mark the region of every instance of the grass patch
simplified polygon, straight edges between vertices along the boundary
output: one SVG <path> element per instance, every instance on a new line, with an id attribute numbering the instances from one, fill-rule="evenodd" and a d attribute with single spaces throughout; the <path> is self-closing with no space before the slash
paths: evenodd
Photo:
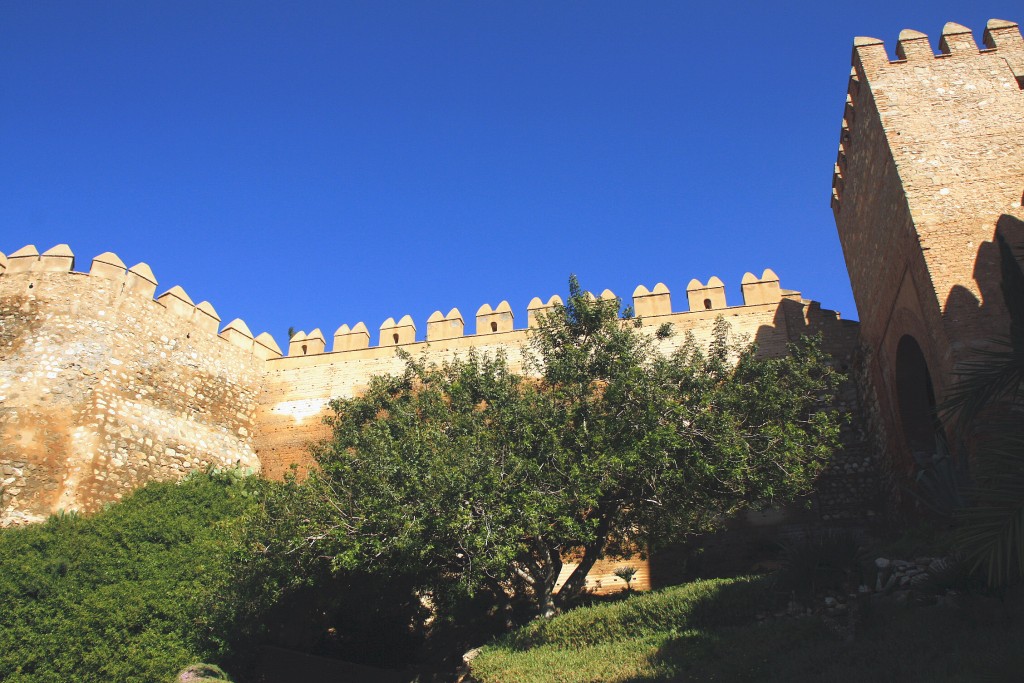
<path id="1" fill-rule="evenodd" d="M 744 579 L 701 581 L 643 595 L 619 603 L 582 608 L 545 622 L 537 621 L 485 647 L 472 664 L 472 675 L 482 683 L 710 681 L 792 681 L 796 680 L 861 681 L 991 681 L 1014 680 L 1024 668 L 1024 610 L 990 598 L 962 596 L 958 605 L 899 605 L 892 601 L 881 602 L 860 628 L 856 640 L 849 642 L 818 618 L 778 619 L 759 623 L 752 617 L 767 598 L 763 581 Z"/>

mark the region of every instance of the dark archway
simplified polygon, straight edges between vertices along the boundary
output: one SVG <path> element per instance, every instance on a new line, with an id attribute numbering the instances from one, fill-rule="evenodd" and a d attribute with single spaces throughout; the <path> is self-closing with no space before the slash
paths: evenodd
<path id="1" fill-rule="evenodd" d="M 906 446 L 915 460 L 920 461 L 923 454 L 928 460 L 937 452 L 936 432 L 937 426 L 936 403 L 933 385 L 925 356 L 918 342 L 911 335 L 905 335 L 899 340 L 896 356 L 896 382 L 899 413 Z"/>

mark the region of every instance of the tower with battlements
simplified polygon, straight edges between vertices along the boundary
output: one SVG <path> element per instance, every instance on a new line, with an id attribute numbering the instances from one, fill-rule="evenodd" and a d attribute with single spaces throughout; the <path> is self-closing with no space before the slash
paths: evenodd
<path id="1" fill-rule="evenodd" d="M 1024 184 L 1024 43 L 1017 23 L 991 19 L 978 46 L 970 29 L 955 23 L 946 24 L 935 48 L 927 35 L 910 29 L 900 32 L 894 60 L 881 39 L 856 38 L 833 184 L 832 206 L 861 319 L 861 337 L 877 399 L 877 425 L 896 472 L 909 470 L 917 456 L 935 451 L 936 442 L 935 412 L 955 378 L 955 368 L 994 337 L 1007 334 L 1008 319 L 1000 291 L 998 254 L 993 241 L 997 226 L 1012 240 L 1019 242 Z"/>

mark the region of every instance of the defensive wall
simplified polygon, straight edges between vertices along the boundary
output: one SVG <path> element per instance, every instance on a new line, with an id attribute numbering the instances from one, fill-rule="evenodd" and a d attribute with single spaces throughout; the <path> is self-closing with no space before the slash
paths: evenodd
<path id="1" fill-rule="evenodd" d="M 93 259 L 88 272 L 76 272 L 72 250 L 61 244 L 41 254 L 30 244 L 0 261 L 0 525 L 38 520 L 61 509 L 93 510 L 146 481 L 181 478 L 191 470 L 211 465 L 247 467 L 278 478 L 293 466 L 310 467 L 307 444 L 328 434 L 323 422 L 331 398 L 358 395 L 373 375 L 400 371 L 404 365 L 396 348 L 433 363 L 471 350 L 505 353 L 512 367 L 522 370 L 523 352 L 539 312 L 561 301 L 557 296 L 530 301 L 519 327 L 508 302 L 481 306 L 475 316 L 475 334 L 466 334 L 464 316 L 456 309 L 430 316 L 421 335 L 410 316 L 384 321 L 372 339 L 366 324 L 341 325 L 328 341 L 320 330 L 296 333 L 284 353 L 269 333 L 254 336 L 240 319 L 224 325 L 210 302 L 194 304 L 182 287 L 171 287 L 155 298 L 158 282 L 146 263 L 128 267 L 109 251 Z M 757 342 L 763 354 L 779 355 L 801 334 L 821 332 L 828 348 L 845 368 L 855 353 L 857 325 L 781 286 L 775 273 L 766 269 L 759 278 L 749 272 L 741 281 L 742 304 L 728 305 L 722 280 L 689 281 L 683 311 L 673 310 L 672 294 L 664 284 L 636 287 L 631 302 L 648 333 L 669 322 L 677 333 L 657 344 L 669 353 L 691 333 L 700 341 L 709 341 L 714 320 L 721 315 L 730 323 L 733 335 Z M 842 485 L 831 486 L 823 478 L 821 510 L 834 518 L 853 514 L 857 472 L 869 476 L 872 455 L 859 445 L 863 436 L 851 425 L 847 451 L 837 459 Z M 849 386 L 841 406 L 848 412 L 857 413 L 857 398 Z M 600 297 L 615 298 L 607 289 Z"/>
<path id="2" fill-rule="evenodd" d="M 936 409 L 955 377 L 955 367 L 1008 329 L 994 238 L 997 231 L 1014 244 L 1024 244 L 1024 44 L 1016 23 L 991 19 L 978 46 L 970 29 L 951 22 L 944 27 L 935 53 L 925 33 L 902 31 L 892 60 L 881 39 L 856 38 L 832 185 L 831 203 L 861 319 L 858 326 L 782 287 L 773 271 L 743 276 L 741 305 L 728 305 L 722 280 L 690 281 L 682 306 L 663 284 L 634 290 L 632 304 L 648 332 L 670 322 L 677 335 L 657 343 L 669 352 L 690 333 L 707 342 L 715 319 L 723 315 L 735 334 L 757 342 L 763 354 L 776 355 L 801 334 L 822 332 L 826 348 L 852 379 L 841 388 L 836 406 L 850 417 L 843 428 L 843 445 L 817 483 L 812 518 L 827 522 L 864 521 L 892 506 L 912 470 L 915 454 L 936 452 Z M 194 303 L 179 286 L 155 296 L 158 281 L 145 263 L 128 268 L 111 252 L 94 258 L 87 273 L 75 271 L 71 249 L 61 244 L 41 254 L 31 245 L 0 259 L 0 527 L 32 521 L 62 509 L 93 510 L 148 480 L 180 478 L 191 470 L 212 465 L 246 467 L 277 478 L 293 466 L 310 467 L 306 444 L 327 434 L 322 421 L 331 398 L 358 395 L 373 375 L 402 369 L 396 346 L 431 363 L 468 351 L 503 352 L 518 369 L 538 312 L 556 303 L 558 297 L 531 300 L 518 326 L 509 303 L 480 306 L 473 335 L 459 310 L 433 313 L 419 333 L 411 317 L 391 318 L 373 332 L 363 323 L 341 325 L 329 340 L 320 330 L 295 335 L 284 352 L 269 334 L 254 336 L 240 319 L 224 325 L 209 302 Z M 740 520 L 749 527 L 777 522 L 772 513 Z"/>
<path id="3" fill-rule="evenodd" d="M 34 247 L 24 247 L 0 263 L 0 525 L 37 520 L 61 509 L 91 511 L 149 480 L 178 479 L 193 469 L 216 465 L 260 469 L 253 442 L 266 347 L 255 344 L 242 322 L 233 321 L 219 335 L 220 320 L 210 303 L 193 304 L 181 288 L 172 288 L 155 300 L 156 279 L 145 263 L 128 268 L 111 252 L 97 256 L 88 273 L 74 272 L 74 256 L 64 244 L 38 255 Z"/>
<path id="4" fill-rule="evenodd" d="M 916 460 L 936 451 L 936 412 L 955 377 L 955 368 L 996 337 L 1008 334 L 1008 316 L 1001 292 L 998 253 L 993 241 L 997 228 L 1011 243 L 1024 244 L 1021 203 L 1024 189 L 1024 43 L 1017 23 L 995 19 L 988 21 L 979 46 L 970 29 L 955 23 L 945 24 L 935 51 L 926 34 L 908 29 L 900 32 L 893 60 L 881 39 L 856 37 L 834 174 L 831 202 L 861 320 L 861 336 L 866 358 L 866 377 L 877 400 L 866 415 L 881 452 L 891 459 L 886 468 L 898 479 L 908 477 Z"/>

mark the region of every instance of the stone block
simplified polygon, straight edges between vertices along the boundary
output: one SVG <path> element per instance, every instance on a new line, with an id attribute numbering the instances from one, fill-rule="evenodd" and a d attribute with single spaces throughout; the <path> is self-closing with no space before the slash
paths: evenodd
<path id="1" fill-rule="evenodd" d="M 97 256 L 93 259 L 89 273 L 92 276 L 118 281 L 122 281 L 126 278 L 127 267 L 116 254 L 110 252 L 106 252 Z"/>
<path id="2" fill-rule="evenodd" d="M 476 334 L 478 335 L 512 331 L 514 327 L 514 317 L 508 301 L 501 301 L 497 307 L 492 309 L 490 305 L 485 303 L 478 310 L 476 314 Z"/>
<path id="3" fill-rule="evenodd" d="M 366 326 L 363 322 L 360 322 L 350 329 L 347 324 L 341 325 L 336 331 L 334 335 L 334 340 L 333 351 L 348 351 L 368 348 L 370 335 Z"/>
<path id="4" fill-rule="evenodd" d="M 74 255 L 70 248 L 67 244 L 61 244 L 53 247 L 40 255 L 36 268 L 42 272 L 70 272 L 74 266 Z"/>
<path id="5" fill-rule="evenodd" d="M 180 317 L 190 320 L 192 319 L 195 308 L 194 304 L 183 288 L 176 285 L 159 296 L 156 301 L 162 305 L 170 312 Z"/>
<path id="6" fill-rule="evenodd" d="M 409 315 L 405 315 L 396 323 L 393 318 L 389 318 L 381 325 L 380 330 L 379 346 L 395 346 L 407 344 L 415 342 L 416 329 L 411 317 Z"/>
<path id="7" fill-rule="evenodd" d="M 6 273 L 15 273 L 26 272 L 35 269 L 39 259 L 39 253 L 34 245 L 26 245 L 8 256 Z"/>
<path id="8" fill-rule="evenodd" d="M 717 276 L 712 276 L 705 285 L 696 279 L 692 279 L 687 285 L 687 295 L 690 312 L 727 308 L 724 284 Z"/>
<path id="9" fill-rule="evenodd" d="M 653 289 L 649 291 L 644 285 L 640 285 L 633 291 L 633 306 L 635 314 L 642 318 L 671 314 L 671 301 L 669 289 L 662 283 L 657 283 Z"/>
<path id="10" fill-rule="evenodd" d="M 192 319 L 195 325 L 201 329 L 217 334 L 221 319 L 212 305 L 207 301 L 203 301 L 194 308 L 192 315 Z"/>
<path id="11" fill-rule="evenodd" d="M 539 316 L 550 311 L 556 306 L 563 305 L 562 299 L 557 295 L 552 295 L 545 304 L 539 297 L 534 297 L 527 306 L 528 318 L 528 327 L 533 328 L 537 327 L 539 323 Z"/>
<path id="12" fill-rule="evenodd" d="M 125 284 L 124 290 L 138 294 L 147 298 L 153 298 L 158 283 L 150 267 L 145 263 L 140 263 L 128 269 Z"/>
<path id="13" fill-rule="evenodd" d="M 426 336 L 427 341 L 433 341 L 461 337 L 464 335 L 464 321 L 462 315 L 457 308 L 452 308 L 447 315 L 442 315 L 440 311 L 436 311 L 428 318 Z"/>

